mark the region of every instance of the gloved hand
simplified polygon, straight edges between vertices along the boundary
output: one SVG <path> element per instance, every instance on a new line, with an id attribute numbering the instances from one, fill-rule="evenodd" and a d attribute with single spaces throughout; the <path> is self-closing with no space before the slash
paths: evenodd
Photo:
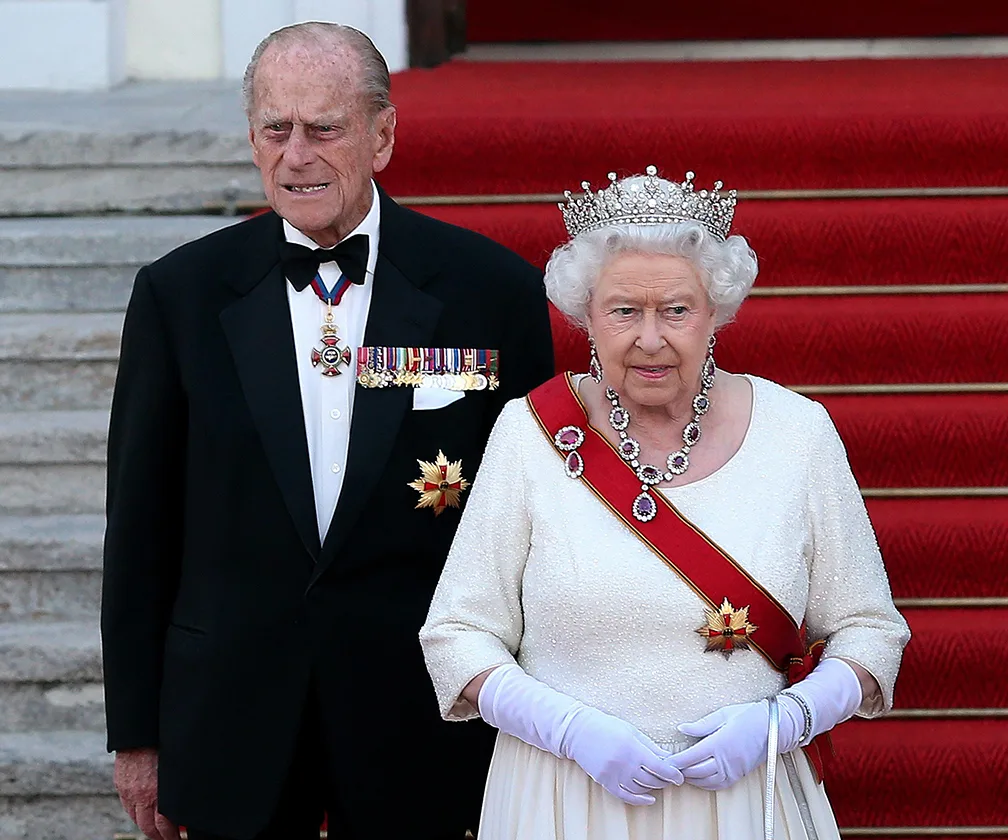
<path id="1" fill-rule="evenodd" d="M 630 805 L 646 805 L 655 803 L 654 791 L 683 783 L 683 775 L 670 762 L 670 753 L 661 749 L 629 723 L 588 706 L 553 689 L 527 674 L 518 665 L 505 665 L 494 669 L 483 684 L 478 697 L 479 711 L 484 720 L 504 732 L 558 757 L 575 761 L 587 774 L 607 791 Z"/>
<path id="2" fill-rule="evenodd" d="M 721 790 L 731 786 L 765 762 L 767 750 L 769 707 L 766 701 L 724 707 L 694 722 L 682 724 L 677 728 L 683 733 L 703 740 L 673 756 L 671 760 L 689 783 L 707 790 Z M 823 659 L 807 678 L 786 690 L 802 697 L 812 715 L 810 734 L 801 742 L 807 721 L 801 704 L 786 693 L 778 694 L 780 713 L 778 751 L 782 754 L 793 750 L 852 716 L 861 703 L 861 686 L 856 674 L 848 664 L 838 659 Z"/>

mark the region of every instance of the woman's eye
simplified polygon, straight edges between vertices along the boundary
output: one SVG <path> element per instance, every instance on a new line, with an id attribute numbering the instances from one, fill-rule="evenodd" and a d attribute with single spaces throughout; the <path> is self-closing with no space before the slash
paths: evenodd
<path id="1" fill-rule="evenodd" d="M 688 307 L 679 305 L 681 306 L 674 306 L 669 308 L 669 310 L 673 315 L 678 316 L 682 316 L 688 312 Z"/>
<path id="2" fill-rule="evenodd" d="M 628 316 L 633 314 L 635 310 L 631 307 L 618 307 L 613 311 L 617 314 L 623 316 Z"/>

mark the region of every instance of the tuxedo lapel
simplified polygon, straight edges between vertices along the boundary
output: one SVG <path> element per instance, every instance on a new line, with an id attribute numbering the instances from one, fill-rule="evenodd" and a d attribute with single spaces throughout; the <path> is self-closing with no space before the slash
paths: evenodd
<path id="1" fill-rule="evenodd" d="M 236 274 L 232 285 L 245 294 L 221 311 L 220 320 L 234 360 L 245 398 L 282 496 L 305 548 L 314 559 L 318 557 L 320 549 L 310 466 L 290 312 L 286 292 L 286 281 L 278 261 L 277 246 L 279 235 L 278 231 L 261 243 L 249 242 L 255 253 L 247 260 L 245 272 Z"/>
<path id="2" fill-rule="evenodd" d="M 334 560 L 349 531 L 353 527 L 384 469 L 405 414 L 412 409 L 413 388 L 403 387 L 366 388 L 357 385 L 354 399 L 346 473 L 339 498 L 312 581 L 316 580 Z M 365 346 L 428 346 L 438 322 L 442 307 L 439 300 L 421 291 L 382 253 L 386 243 L 385 220 L 386 208 L 383 202 L 383 227 L 364 342 Z"/>

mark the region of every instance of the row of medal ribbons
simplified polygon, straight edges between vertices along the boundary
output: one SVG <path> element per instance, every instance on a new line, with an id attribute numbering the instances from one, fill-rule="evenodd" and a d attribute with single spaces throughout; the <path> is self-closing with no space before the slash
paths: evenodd
<path id="1" fill-rule="evenodd" d="M 359 347 L 357 355 L 357 381 L 364 387 L 434 387 L 460 391 L 494 389 L 498 388 L 499 351 L 491 349 L 461 348 L 385 347 Z"/>

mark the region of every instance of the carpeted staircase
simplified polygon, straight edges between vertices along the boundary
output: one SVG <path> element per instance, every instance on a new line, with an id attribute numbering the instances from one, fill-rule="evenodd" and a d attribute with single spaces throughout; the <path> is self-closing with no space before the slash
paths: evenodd
<path id="1" fill-rule="evenodd" d="M 1008 837 L 1008 206 L 1008 59 L 705 64 L 455 64 L 397 75 L 392 87 L 401 118 L 396 153 L 382 186 L 429 213 L 488 234 L 541 266 L 564 232 L 554 201 L 562 190 L 655 163 L 672 178 L 692 167 L 701 186 L 719 178 L 743 192 L 734 230 L 749 237 L 761 261 L 758 285 L 718 347 L 722 367 L 769 376 L 824 402 L 843 436 L 877 531 L 895 595 L 915 632 L 896 691 L 896 713 L 879 721 L 846 723 L 835 735 L 838 758 L 828 789 L 846 838 Z M 137 266 L 226 222 L 218 218 L 126 217 L 3 219 L 0 230 L 0 574 L 0 828 L 44 840 L 104 840 L 126 823 L 113 792 L 103 742 L 97 629 L 104 439 L 123 305 Z M 109 157 L 155 143 L 152 161 L 123 159 L 113 173 L 90 163 L 88 137 L 76 158 L 95 170 L 0 172 L 24 179 L 0 196 L 0 214 L 199 210 L 206 192 L 227 186 L 234 173 L 251 183 L 240 127 L 201 139 L 166 131 L 111 144 Z M 558 366 L 584 370 L 584 340 L 555 318 Z M 210 163 L 193 164 L 196 140 L 215 150 Z M 179 172 L 160 165 L 170 143 Z M 153 187 L 126 165 L 156 176 Z M 20 135 L 5 148 L 30 146 Z M 955 6 L 968 20 L 970 3 Z"/>
<path id="2" fill-rule="evenodd" d="M 1001 6 L 980 0 L 951 3 L 944 0 L 848 0 L 844 3 L 810 3 L 803 0 L 763 0 L 722 0 L 715 4 L 674 4 L 664 0 L 635 0 L 630 14 L 627 7 L 603 0 L 467 0 L 468 39 L 470 43 L 498 42 L 647 41 L 813 38 L 877 38 L 964 35 L 995 35 L 1008 33 L 1008 21 Z"/>
<path id="3" fill-rule="evenodd" d="M 824 402 L 841 432 L 877 531 L 894 590 L 914 633 L 897 687 L 895 713 L 881 720 L 846 723 L 834 735 L 838 759 L 828 790 L 846 837 L 1008 836 L 1008 343 L 1008 197 L 1008 122 L 1008 67 L 1008 60 L 993 59 L 703 64 L 463 64 L 405 74 L 395 82 L 401 117 L 396 157 L 383 183 L 394 195 L 447 195 L 424 212 L 484 232 L 541 265 L 564 234 L 555 198 L 585 179 L 602 186 L 607 171 L 640 171 L 652 161 L 673 179 L 694 168 L 700 187 L 718 178 L 743 192 L 734 230 L 748 237 L 762 263 L 757 288 L 719 344 L 719 365 L 770 377 Z M 586 370 L 586 343 L 553 312 L 558 367 Z"/>
<path id="4" fill-rule="evenodd" d="M 396 152 L 382 184 L 394 195 L 551 193 L 576 186 L 584 179 L 599 181 L 609 169 L 628 171 L 657 161 L 664 169 L 693 168 L 701 182 L 718 178 L 739 189 L 881 188 L 993 186 L 1008 185 L 1008 59 L 1004 58 L 662 63 L 458 62 L 430 71 L 409 71 L 396 79 L 395 96 L 400 112 Z"/>

